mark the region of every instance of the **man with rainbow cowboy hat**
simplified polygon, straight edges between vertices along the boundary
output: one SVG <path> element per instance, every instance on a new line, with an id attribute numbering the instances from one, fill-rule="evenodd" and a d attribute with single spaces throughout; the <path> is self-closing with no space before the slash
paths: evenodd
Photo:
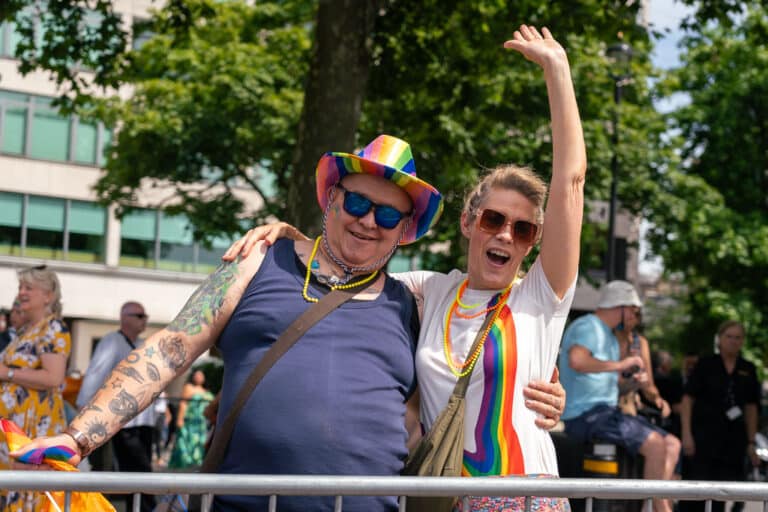
<path id="1" fill-rule="evenodd" d="M 394 137 L 382 134 L 357 154 L 327 152 L 317 164 L 317 199 L 323 211 L 322 235 L 314 240 L 279 240 L 271 245 L 261 241 L 248 256 L 223 264 L 201 285 L 170 324 L 147 339 L 144 346 L 119 363 L 102 388 L 70 424 L 66 434 L 36 440 L 12 454 L 18 457 L 33 449 L 63 445 L 75 451 L 69 462 L 75 464 L 114 434 L 178 376 L 185 372 L 200 354 L 216 344 L 223 355 L 225 369 L 218 417 L 219 423 L 226 417 L 243 382 L 275 341 L 294 320 L 333 288 L 355 288 L 356 295 L 316 323 L 280 358 L 257 385 L 240 413 L 218 470 L 222 474 L 283 474 L 398 475 L 406 455 L 405 404 L 416 388 L 414 355 L 418 333 L 418 315 L 415 301 L 405 286 L 380 271 L 399 245 L 411 243 L 424 236 L 439 218 L 443 205 L 440 192 L 417 176 L 409 144 Z M 280 511 L 334 510 L 334 497 L 285 496 L 277 499 Z M 269 497 L 249 496 L 215 496 L 214 511 L 266 510 Z M 396 511 L 396 497 L 345 496 L 344 511 Z"/>

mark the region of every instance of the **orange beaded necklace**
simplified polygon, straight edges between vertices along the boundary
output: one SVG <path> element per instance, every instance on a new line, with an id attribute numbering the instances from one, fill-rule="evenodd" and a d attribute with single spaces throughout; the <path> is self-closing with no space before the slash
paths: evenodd
<path id="1" fill-rule="evenodd" d="M 486 307 L 486 308 L 475 313 L 462 313 L 459 308 L 466 309 L 473 309 L 482 305 L 482 302 L 470 305 L 466 305 L 461 301 L 461 297 L 468 286 L 468 279 L 464 281 L 457 290 L 456 296 L 454 302 L 454 311 L 457 317 L 467 319 L 476 318 L 490 311 L 498 304 L 492 301 L 490 302 L 491 306 Z M 511 287 L 511 285 L 501 292 L 503 294 L 507 292 Z"/>
<path id="2" fill-rule="evenodd" d="M 453 374 L 458 377 L 462 377 L 472 372 L 475 364 L 481 352 L 486 339 L 495 321 L 498 317 L 509 295 L 512 285 L 512 283 L 495 297 L 496 301 L 491 301 L 492 305 L 477 313 L 467 315 L 463 314 L 458 311 L 460 304 L 462 305 L 460 298 L 467 286 L 468 281 L 466 279 L 459 288 L 453 301 L 446 314 L 444 329 L 444 352 L 447 363 Z M 494 315 L 492 321 L 488 323 L 482 335 L 481 339 L 473 353 L 469 355 L 462 365 L 455 363 L 451 348 L 450 333 L 451 318 L 455 312 L 457 317 L 468 319 L 475 318 L 484 313 L 490 313 Z"/>

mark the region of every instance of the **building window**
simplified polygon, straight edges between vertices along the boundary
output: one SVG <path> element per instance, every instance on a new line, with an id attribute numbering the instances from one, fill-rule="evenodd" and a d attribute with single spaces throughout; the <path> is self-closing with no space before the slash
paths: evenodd
<path id="1" fill-rule="evenodd" d="M 19 194 L 0 192 L 0 254 L 11 255 L 17 256 L 21 255 L 21 230 L 23 214 L 23 196 Z"/>
<path id="2" fill-rule="evenodd" d="M 210 273 L 220 264 L 223 251 L 231 245 L 232 239 L 224 237 L 215 239 L 210 250 L 193 240 L 191 225 L 184 215 L 170 216 L 160 211 L 145 209 L 135 209 L 122 218 L 120 265 L 124 266 L 148 268 L 184 272 Z"/>
<path id="3" fill-rule="evenodd" d="M 69 214 L 67 218 L 67 227 L 66 232 L 68 236 L 66 250 L 66 259 L 71 261 L 90 262 L 104 262 L 105 240 L 105 233 L 107 217 L 105 209 L 94 203 L 72 200 L 69 204 Z"/>
<path id="4" fill-rule="evenodd" d="M 152 210 L 136 209 L 124 216 L 122 220 L 121 231 L 121 246 L 120 265 L 134 267 L 155 268 L 155 240 L 157 236 L 156 226 L 157 222 L 157 212 Z"/>
<path id="5" fill-rule="evenodd" d="M 15 29 L 15 24 L 8 22 L 0 23 L 0 57 L 14 58 L 15 54 L 16 48 L 21 38 L 17 31 Z"/>
<path id="6" fill-rule="evenodd" d="M 98 166 L 102 166 L 104 162 L 104 151 L 111 139 L 111 133 L 100 123 L 86 122 L 75 116 L 61 116 L 52 105 L 52 98 L 24 94 L 8 91 L 0 90 L 0 152 L 15 155 L 38 159 Z"/>
<path id="7" fill-rule="evenodd" d="M 49 99 L 37 98 L 33 100 L 34 106 L 32 122 L 32 134 L 30 142 L 29 155 L 34 158 L 57 161 L 67 161 L 70 141 L 70 120 L 59 115 L 55 109 L 51 108 Z"/>
<path id="8" fill-rule="evenodd" d="M 0 118 L 2 118 L 2 122 L 0 134 L 2 141 L 0 148 L 2 152 L 19 155 L 24 154 L 26 142 L 26 131 L 28 112 L 29 96 L 21 94 L 4 91 L 0 91 Z"/>
<path id="9" fill-rule="evenodd" d="M 158 269 L 193 272 L 196 258 L 194 252 L 196 247 L 193 243 L 192 232 L 186 217 L 180 215 L 174 216 L 168 216 L 160 212 L 159 217 L 159 248 Z"/>
<path id="10" fill-rule="evenodd" d="M 38 196 L 29 196 L 27 200 L 26 225 L 26 246 L 23 251 L 25 256 L 48 259 L 63 259 L 63 241 L 65 201 L 61 199 Z"/>
<path id="11" fill-rule="evenodd" d="M 103 262 L 105 250 L 106 210 L 94 203 L 65 199 L 31 195 L 0 192 L 0 254 L 18 256 L 86 262 Z"/>

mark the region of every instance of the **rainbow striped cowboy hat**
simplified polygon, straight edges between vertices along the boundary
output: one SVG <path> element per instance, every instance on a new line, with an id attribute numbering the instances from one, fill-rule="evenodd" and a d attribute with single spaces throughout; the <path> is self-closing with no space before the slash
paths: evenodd
<path id="1" fill-rule="evenodd" d="M 328 206 L 328 190 L 350 173 L 366 173 L 387 179 L 403 189 L 411 197 L 414 207 L 414 218 L 399 245 L 410 244 L 425 235 L 438 219 L 443 209 L 442 196 L 438 190 L 416 176 L 415 164 L 409 143 L 388 135 L 380 135 L 357 154 L 334 152 L 325 153 L 319 161 L 316 170 L 316 189 L 318 202 L 323 210 Z"/>

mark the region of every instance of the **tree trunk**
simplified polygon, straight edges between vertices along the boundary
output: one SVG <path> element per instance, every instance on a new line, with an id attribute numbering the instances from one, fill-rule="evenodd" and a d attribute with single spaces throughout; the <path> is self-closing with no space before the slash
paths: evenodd
<path id="1" fill-rule="evenodd" d="M 354 149 L 355 135 L 358 126 L 370 66 L 372 29 L 382 0 L 320 0 L 317 18 L 314 49 L 306 86 L 302 114 L 299 124 L 297 143 L 292 163 L 292 177 L 288 186 L 287 221 L 294 224 L 310 235 L 319 233 L 321 222 L 315 189 L 315 168 L 320 157 L 327 151 L 339 151 L 350 152 Z"/>

